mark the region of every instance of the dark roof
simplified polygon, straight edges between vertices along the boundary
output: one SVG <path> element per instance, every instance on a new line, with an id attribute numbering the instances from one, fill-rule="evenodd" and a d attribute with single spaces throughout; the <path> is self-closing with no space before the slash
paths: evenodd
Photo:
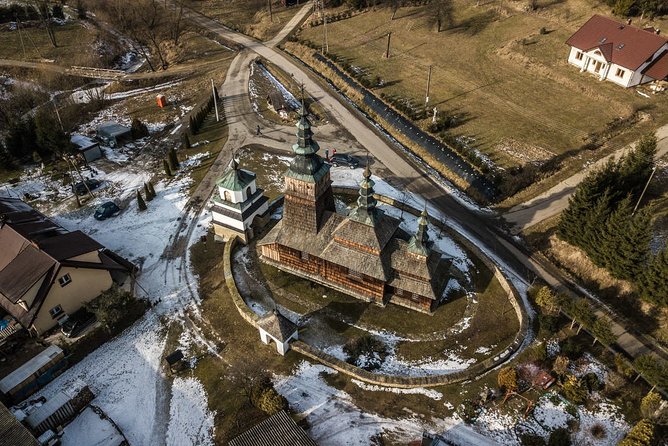
<path id="1" fill-rule="evenodd" d="M 241 191 L 247 187 L 255 181 L 256 175 L 252 172 L 244 169 L 240 169 L 236 160 L 233 159 L 223 176 L 218 180 L 217 185 L 225 189 L 235 191 Z"/>
<path id="2" fill-rule="evenodd" d="M 567 40 L 567 44 L 586 52 L 599 47 L 606 60 L 631 70 L 636 70 L 653 56 L 668 40 L 664 37 L 652 32 L 619 22 L 600 15 L 594 15 L 575 33 Z"/>
<path id="3" fill-rule="evenodd" d="M 668 50 L 666 50 L 651 63 L 648 66 L 642 73 L 656 80 L 663 80 L 668 79 Z"/>
<path id="4" fill-rule="evenodd" d="M 281 411 L 258 424 L 229 442 L 229 446 L 318 446 L 294 421 L 285 411 Z"/>
<path id="5" fill-rule="evenodd" d="M 298 327 L 277 310 L 273 310 L 258 320 L 258 326 L 275 338 L 282 342 L 288 339 L 296 332 Z"/>
<path id="6" fill-rule="evenodd" d="M 105 135 L 110 136 L 117 137 L 131 132 L 131 128 L 127 127 L 115 122 L 103 122 L 97 127 L 96 131 Z"/>
<path id="7" fill-rule="evenodd" d="M 1 402 L 0 404 L 0 446 L 39 446 L 39 442 L 35 438 Z"/>
<path id="8" fill-rule="evenodd" d="M 0 292 L 14 304 L 41 278 L 52 268 L 56 265 L 56 262 L 51 258 L 31 245 L 28 245 L 5 267 L 0 272 Z"/>
<path id="9" fill-rule="evenodd" d="M 97 251 L 103 248 L 103 246 L 87 235 L 78 230 L 42 240 L 37 244 L 39 248 L 55 259 L 60 261 L 88 253 L 92 251 Z"/>
<path id="10" fill-rule="evenodd" d="M 184 355 L 181 350 L 177 350 L 165 357 L 165 361 L 170 365 L 173 365 L 184 358 Z"/>

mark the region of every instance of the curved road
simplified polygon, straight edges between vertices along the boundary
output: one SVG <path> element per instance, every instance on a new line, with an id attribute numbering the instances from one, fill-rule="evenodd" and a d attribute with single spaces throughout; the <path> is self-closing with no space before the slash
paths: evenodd
<path id="1" fill-rule="evenodd" d="M 234 32 L 214 20 L 189 9 L 187 17 L 200 26 L 240 45 L 246 49 L 234 60 L 222 89 L 227 117 L 230 124 L 230 135 L 225 147 L 231 149 L 222 151 L 219 168 L 224 169 L 233 150 L 251 142 L 256 142 L 267 145 L 267 140 L 253 138 L 257 117 L 246 117 L 234 112 L 244 108 L 234 107 L 234 101 L 242 100 L 247 93 L 247 64 L 255 55 L 259 55 L 293 76 L 296 81 L 303 84 L 305 89 L 354 139 L 387 167 L 392 175 L 388 180 L 394 185 L 422 196 L 434 207 L 446 215 L 450 223 L 459 228 L 475 243 L 482 248 L 505 269 L 510 269 L 528 285 L 539 277 L 557 290 L 582 295 L 583 291 L 562 274 L 558 268 L 545 259 L 534 256 L 501 229 L 502 221 L 498 216 L 466 205 L 456 198 L 451 191 L 435 180 L 405 156 L 401 150 L 382 135 L 357 111 L 348 107 L 341 98 L 308 72 L 305 68 L 274 47 L 279 41 L 278 37 L 267 43 L 260 42 L 248 36 Z M 623 317 L 614 314 L 613 331 L 618 337 L 617 345 L 630 356 L 634 357 L 651 351 L 665 358 L 668 356 L 650 340 L 626 329 Z M 310 11 L 307 5 L 298 14 L 295 24 Z M 594 302 L 599 312 L 613 313 L 599 303 Z M 277 132 L 284 133 L 284 129 L 278 127 Z"/>

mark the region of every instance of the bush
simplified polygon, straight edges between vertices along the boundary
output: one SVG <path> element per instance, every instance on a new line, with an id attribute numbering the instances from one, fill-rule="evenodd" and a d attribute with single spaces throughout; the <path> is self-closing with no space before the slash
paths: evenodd
<path id="1" fill-rule="evenodd" d="M 567 429 L 563 428 L 558 428 L 551 433 L 548 442 L 548 446 L 571 446 L 571 442 L 570 435 Z"/>
<path id="2" fill-rule="evenodd" d="M 470 400 L 466 400 L 459 406 L 459 415 L 465 422 L 470 424 L 474 422 L 477 418 L 479 410 L 478 406 L 474 402 Z"/>
<path id="3" fill-rule="evenodd" d="M 520 441 L 523 446 L 546 446 L 546 442 L 541 436 L 531 433 L 524 433 L 520 435 Z"/>
<path id="4" fill-rule="evenodd" d="M 562 387 L 562 393 L 566 399 L 575 404 L 580 404 L 584 403 L 588 396 L 588 391 L 584 384 L 573 375 L 569 375 L 566 379 Z"/>
<path id="5" fill-rule="evenodd" d="M 562 353 L 569 357 L 571 359 L 576 359 L 582 355 L 583 349 L 582 345 L 573 337 L 569 337 L 562 343 L 561 348 Z"/>
<path id="6" fill-rule="evenodd" d="M 587 373 L 581 380 L 583 385 L 587 388 L 589 392 L 599 391 L 603 386 L 600 380 L 596 374 L 592 372 L 593 373 Z"/>
<path id="7" fill-rule="evenodd" d="M 518 377 L 517 373 L 515 369 L 511 367 L 507 367 L 500 370 L 497 378 L 497 382 L 499 387 L 507 392 L 516 391 L 518 387 Z"/>
<path id="8" fill-rule="evenodd" d="M 113 332 L 126 326 L 144 313 L 148 305 L 146 301 L 137 299 L 130 293 L 119 288 L 115 283 L 111 288 L 105 291 L 95 299 L 85 305 L 86 309 L 96 315 L 97 319 L 108 332 Z"/>
<path id="9" fill-rule="evenodd" d="M 606 437 L 607 433 L 605 428 L 606 427 L 599 423 L 595 423 L 591 428 L 590 431 L 592 436 L 597 439 L 602 439 Z"/>
<path id="10" fill-rule="evenodd" d="M 251 389 L 250 390 L 250 400 L 253 405 L 267 414 L 272 415 L 288 408 L 288 404 L 286 399 L 277 393 L 270 378 L 266 375 L 262 375 L 253 380 Z"/>
<path id="11" fill-rule="evenodd" d="M 351 339 L 344 345 L 343 350 L 346 355 L 346 361 L 357 366 L 369 371 L 377 370 L 383 363 L 389 352 L 386 345 L 376 337 L 369 335 L 363 336 Z"/>

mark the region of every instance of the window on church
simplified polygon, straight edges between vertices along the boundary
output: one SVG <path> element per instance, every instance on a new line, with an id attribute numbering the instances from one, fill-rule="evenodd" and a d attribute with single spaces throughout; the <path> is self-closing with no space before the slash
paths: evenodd
<path id="1" fill-rule="evenodd" d="M 251 187 L 249 186 L 246 190 L 246 197 L 250 197 L 251 193 Z"/>
<path id="2" fill-rule="evenodd" d="M 231 193 L 230 195 L 229 191 L 224 191 L 224 200 L 227 201 L 231 201 Z"/>
<path id="3" fill-rule="evenodd" d="M 303 260 L 308 261 L 309 259 L 310 258 L 308 253 L 302 251 L 300 254 L 300 258 Z"/>

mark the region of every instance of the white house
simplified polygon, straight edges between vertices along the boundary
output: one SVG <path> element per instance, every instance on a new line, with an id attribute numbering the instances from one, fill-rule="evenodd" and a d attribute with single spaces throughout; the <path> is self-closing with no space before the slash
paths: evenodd
<path id="1" fill-rule="evenodd" d="M 275 344 L 279 354 L 284 355 L 290 349 L 289 342 L 298 339 L 298 327 L 275 309 L 263 317 L 258 322 L 258 327 L 261 339 L 263 343 L 268 344 L 273 340 Z"/>
<path id="2" fill-rule="evenodd" d="M 575 33 L 565 43 L 570 46 L 568 62 L 580 68 L 580 72 L 587 72 L 597 76 L 601 80 L 608 80 L 624 87 L 630 87 L 649 82 L 666 80 L 668 76 L 668 39 L 660 35 L 659 31 L 652 28 L 641 29 L 626 23 L 621 23 L 600 15 L 594 15 Z"/>
<path id="3" fill-rule="evenodd" d="M 245 243 L 253 236 L 252 225 L 256 216 L 265 214 L 268 210 L 268 200 L 262 189 L 258 189 L 256 185 L 256 176 L 253 172 L 239 168 L 238 162 L 234 158 L 223 176 L 217 183 L 219 193 L 213 197 L 212 216 L 214 231 L 216 237 L 225 241 L 236 235 Z"/>

